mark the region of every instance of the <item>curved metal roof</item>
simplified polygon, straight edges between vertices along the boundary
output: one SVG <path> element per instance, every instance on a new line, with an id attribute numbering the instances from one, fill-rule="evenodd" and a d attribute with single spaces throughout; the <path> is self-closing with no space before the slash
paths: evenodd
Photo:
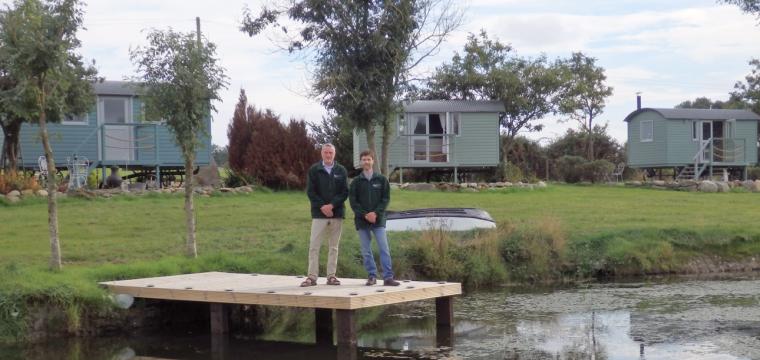
<path id="1" fill-rule="evenodd" d="M 466 100 L 419 100 L 413 102 L 404 104 L 404 111 L 408 113 L 424 113 L 447 112 L 492 112 L 497 113 L 506 111 L 501 101 L 488 101 Z"/>
<path id="2" fill-rule="evenodd" d="M 760 115 L 748 110 L 724 109 L 691 109 L 669 108 L 642 108 L 631 113 L 623 120 L 627 122 L 637 115 L 649 111 L 655 112 L 667 119 L 705 120 L 725 120 L 729 119 L 744 120 L 760 120 Z"/>

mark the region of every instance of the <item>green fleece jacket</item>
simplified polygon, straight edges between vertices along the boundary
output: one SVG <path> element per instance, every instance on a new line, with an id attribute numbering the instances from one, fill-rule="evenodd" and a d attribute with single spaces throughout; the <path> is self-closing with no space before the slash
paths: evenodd
<path id="1" fill-rule="evenodd" d="M 387 178 L 382 175 L 374 172 L 372 176 L 369 180 L 362 174 L 354 178 L 350 186 L 349 195 L 349 201 L 352 209 L 355 215 L 355 224 L 357 229 L 364 228 L 368 228 L 372 226 L 381 227 L 385 227 L 386 217 L 385 212 L 390 200 L 390 186 Z M 376 212 L 377 219 L 374 225 L 370 223 L 363 217 L 370 212 Z"/>
<path id="2" fill-rule="evenodd" d="M 321 161 L 311 166 L 307 174 L 307 187 L 306 191 L 311 205 L 311 218 L 318 219 L 328 218 L 319 210 L 323 206 L 329 204 L 333 204 L 333 218 L 345 218 L 345 208 L 344 204 L 348 194 L 348 183 L 347 172 L 345 168 L 336 162 L 333 167 L 331 173 L 328 173 Z"/>

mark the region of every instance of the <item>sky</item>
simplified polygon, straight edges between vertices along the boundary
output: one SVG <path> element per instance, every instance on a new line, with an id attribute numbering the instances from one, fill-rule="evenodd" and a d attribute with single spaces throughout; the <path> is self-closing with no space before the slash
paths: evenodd
<path id="1" fill-rule="evenodd" d="M 725 100 L 736 82 L 750 73 L 749 60 L 754 57 L 760 58 L 760 27 L 755 17 L 744 13 L 734 6 L 718 4 L 713 0 L 521 0 L 464 0 L 461 4 L 465 12 L 463 24 L 443 45 L 438 53 L 419 66 L 419 71 L 423 76 L 450 59 L 455 51 L 461 51 L 468 34 L 485 29 L 490 37 L 512 45 L 517 55 L 531 57 L 546 54 L 549 58 L 568 57 L 577 50 L 597 59 L 597 64 L 603 68 L 614 91 L 597 122 L 608 124 L 609 133 L 621 143 L 626 137 L 625 116 L 636 108 L 636 92 L 641 92 L 644 107 L 672 107 L 680 102 L 701 96 Z M 312 66 L 302 57 L 279 50 L 276 41 L 278 33 L 273 30 L 252 39 L 239 30 L 244 8 L 250 8 L 255 15 L 264 2 L 253 0 L 226 0 L 204 1 L 174 0 L 91 0 L 86 4 L 81 53 L 86 59 L 94 60 L 101 76 L 109 80 L 123 80 L 134 75 L 135 69 L 129 58 L 129 49 L 145 44 L 146 30 L 172 28 L 179 31 L 195 31 L 195 17 L 200 16 L 203 35 L 218 46 L 218 56 L 229 77 L 229 88 L 222 92 L 212 124 L 212 143 L 223 146 L 227 144 L 227 131 L 241 88 L 246 91 L 249 102 L 259 108 L 270 108 L 285 120 L 292 118 L 318 123 L 327 112 L 318 102 L 308 97 Z M 525 134 L 532 139 L 552 139 L 579 125 L 556 116 L 550 116 L 540 121 L 545 126 L 541 132 Z"/>

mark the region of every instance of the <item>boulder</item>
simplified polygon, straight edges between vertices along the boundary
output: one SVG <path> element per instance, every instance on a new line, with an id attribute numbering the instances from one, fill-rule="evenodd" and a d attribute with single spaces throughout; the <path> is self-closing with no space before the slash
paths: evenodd
<path id="1" fill-rule="evenodd" d="M 642 182 L 640 181 L 629 181 L 631 182 L 627 182 L 626 185 L 633 186 L 641 186 L 642 184 Z"/>
<path id="2" fill-rule="evenodd" d="M 232 188 L 222 187 L 221 189 L 220 187 L 220 192 L 225 193 L 229 193 L 234 192 L 236 191 Z"/>
<path id="3" fill-rule="evenodd" d="M 6 194 L 6 196 L 19 197 L 21 196 L 21 192 L 20 192 L 17 190 L 13 190 Z"/>
<path id="4" fill-rule="evenodd" d="M 504 182 L 503 185 L 504 183 L 504 187 L 510 187 L 514 185 L 510 182 Z"/>
<path id="5" fill-rule="evenodd" d="M 416 191 L 432 191 L 436 189 L 436 188 L 433 184 L 427 183 L 411 183 L 407 188 L 407 190 Z"/>
<path id="6" fill-rule="evenodd" d="M 41 197 L 47 197 L 49 194 L 46 190 L 42 189 L 40 190 L 38 190 L 36 194 Z"/>
<path id="7" fill-rule="evenodd" d="M 745 189 L 749 191 L 754 192 L 760 191 L 760 186 L 758 185 L 758 181 L 747 180 L 742 183 L 742 184 Z"/>
<path id="8" fill-rule="evenodd" d="M 698 186 L 698 190 L 702 192 L 713 193 L 718 192 L 718 186 L 715 182 L 707 180 L 701 182 Z"/>
<path id="9" fill-rule="evenodd" d="M 212 156 L 209 166 L 201 166 L 195 178 L 196 183 L 201 186 L 207 186 L 216 187 L 221 184 L 218 167 L 215 161 Z"/>
<path id="10" fill-rule="evenodd" d="M 26 189 L 21 191 L 21 195 L 24 197 L 31 197 L 35 195 L 35 191 L 31 189 Z"/>
<path id="11" fill-rule="evenodd" d="M 11 203 L 16 203 L 20 201 L 20 197 L 16 196 L 6 195 L 5 197 L 8 202 Z"/>
<path id="12" fill-rule="evenodd" d="M 475 188 L 471 188 L 469 187 L 467 188 L 461 189 L 462 193 L 463 192 L 475 193 L 479 191 Z"/>
<path id="13" fill-rule="evenodd" d="M 654 180 L 651 185 L 658 186 L 662 187 L 666 185 L 666 182 L 662 180 Z"/>
<path id="14" fill-rule="evenodd" d="M 718 192 L 724 193 L 726 192 L 730 192 L 731 189 L 729 183 L 727 182 L 719 181 L 721 182 L 716 182 L 716 184 L 718 188 Z"/>
<path id="15" fill-rule="evenodd" d="M 547 186 L 547 184 L 543 181 L 538 181 L 535 185 L 536 188 L 546 188 Z"/>

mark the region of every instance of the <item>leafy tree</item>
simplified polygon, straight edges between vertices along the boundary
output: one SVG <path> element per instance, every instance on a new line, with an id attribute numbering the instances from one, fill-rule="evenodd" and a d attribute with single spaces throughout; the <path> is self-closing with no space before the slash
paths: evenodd
<path id="1" fill-rule="evenodd" d="M 185 204 L 187 235 L 187 255 L 193 257 L 197 257 L 193 195 L 193 172 L 196 150 L 202 145 L 199 134 L 209 134 L 205 121 L 215 109 L 212 101 L 220 99 L 219 91 L 227 86 L 227 78 L 216 57 L 216 46 L 191 33 L 182 33 L 171 30 L 164 31 L 154 30 L 147 34 L 148 45 L 131 50 L 131 59 L 136 64 L 139 74 L 137 79 L 141 84 L 141 91 L 146 107 L 146 119 L 164 119 L 182 153 L 185 164 Z"/>
<path id="2" fill-rule="evenodd" d="M 692 109 L 744 109 L 747 105 L 741 99 L 735 96 L 731 96 L 728 101 L 717 100 L 713 101 L 706 97 L 699 97 L 692 101 L 688 100 L 681 103 L 675 106 L 675 108 Z"/>
<path id="3" fill-rule="evenodd" d="M 514 138 L 521 131 L 540 131 L 543 127 L 535 122 L 556 111 L 562 83 L 560 62 L 549 62 L 545 56 L 532 59 L 520 57 L 512 54 L 512 48 L 488 37 L 484 30 L 478 35 L 470 34 L 462 54 L 456 53 L 450 62 L 438 67 L 427 85 L 427 90 L 423 92 L 423 97 L 430 99 L 495 100 L 503 102 L 506 111 L 500 115 L 500 123 L 505 133 L 502 149 L 503 162 L 507 161 Z"/>
<path id="4" fill-rule="evenodd" d="M 220 166 L 227 166 L 228 160 L 228 151 L 229 147 L 225 146 L 223 147 L 212 143 L 212 156 L 215 162 Z"/>
<path id="5" fill-rule="evenodd" d="M 0 58 L 4 69 L 0 75 L 13 82 L 2 91 L 2 114 L 4 126 L 16 119 L 36 119 L 39 125 L 41 139 L 49 171 L 47 186 L 48 196 L 48 220 L 51 250 L 50 268 L 57 270 L 62 268 L 59 236 L 56 193 L 57 187 L 54 175 L 56 166 L 47 130 L 47 123 L 59 121 L 68 114 L 84 114 L 95 101 L 90 82 L 95 80 L 95 69 L 84 65 L 81 56 L 75 52 L 81 43 L 75 35 L 82 25 L 82 10 L 78 0 L 16 0 L 13 5 L 0 12 Z"/>
<path id="6" fill-rule="evenodd" d="M 735 91 L 731 93 L 731 97 L 742 100 L 756 113 L 760 114 L 760 59 L 754 59 L 750 61 L 750 65 L 754 67 L 751 71 L 751 73 L 745 77 L 745 82 L 737 82 L 735 85 Z"/>
<path id="7" fill-rule="evenodd" d="M 754 14 L 760 18 L 760 0 L 719 0 L 720 3 L 723 3 L 735 5 L 741 8 L 741 10 L 745 12 L 750 14 Z"/>
<path id="8" fill-rule="evenodd" d="M 356 128 L 364 130 L 370 148 L 375 149 L 375 126 L 380 125 L 383 129 L 383 139 L 380 168 L 384 173 L 387 169 L 387 156 L 392 118 L 400 108 L 398 100 L 400 92 L 408 83 L 408 73 L 425 58 L 435 53 L 445 37 L 461 22 L 461 16 L 451 0 L 394 0 L 350 1 L 292 0 L 280 9 L 264 8 L 256 19 L 246 12 L 242 30 L 252 36 L 258 34 L 284 14 L 290 19 L 300 24 L 303 28 L 286 44 L 289 51 L 312 49 L 316 66 L 312 96 L 319 99 L 326 108 L 347 120 Z M 285 33 L 292 33 L 287 26 L 280 26 Z"/>
<path id="9" fill-rule="evenodd" d="M 250 172 L 251 170 L 246 168 L 247 161 L 246 156 L 247 148 L 252 141 L 253 129 L 248 114 L 248 108 L 247 97 L 244 90 L 241 89 L 238 102 L 235 108 L 232 121 L 227 128 L 229 164 L 230 168 L 237 172 Z"/>
<path id="10" fill-rule="evenodd" d="M 564 135 L 554 140 L 547 148 L 548 154 L 550 158 L 556 160 L 563 156 L 587 156 L 588 133 L 572 129 L 568 129 Z M 625 152 L 623 147 L 613 138 L 607 133 L 607 126 L 594 125 L 593 133 L 594 151 L 594 158 L 606 160 L 616 164 L 621 162 L 625 162 Z"/>
<path id="11" fill-rule="evenodd" d="M 594 120 L 602 113 L 605 106 L 606 98 L 612 95 L 613 88 L 605 85 L 606 76 L 602 67 L 596 65 L 596 59 L 585 55 L 580 52 L 575 52 L 570 59 L 564 62 L 563 66 L 567 79 L 559 105 L 560 112 L 579 123 L 581 130 L 588 134 L 587 158 L 591 161 L 595 159 L 593 130 L 594 126 Z"/>
<path id="12" fill-rule="evenodd" d="M 332 143 L 336 148 L 336 155 L 335 160 L 339 163 L 350 168 L 353 166 L 353 133 L 349 122 L 346 120 L 337 116 L 330 116 L 328 117 L 323 117 L 321 122 L 317 124 L 308 124 L 311 135 L 315 140 L 317 144 Z"/>

